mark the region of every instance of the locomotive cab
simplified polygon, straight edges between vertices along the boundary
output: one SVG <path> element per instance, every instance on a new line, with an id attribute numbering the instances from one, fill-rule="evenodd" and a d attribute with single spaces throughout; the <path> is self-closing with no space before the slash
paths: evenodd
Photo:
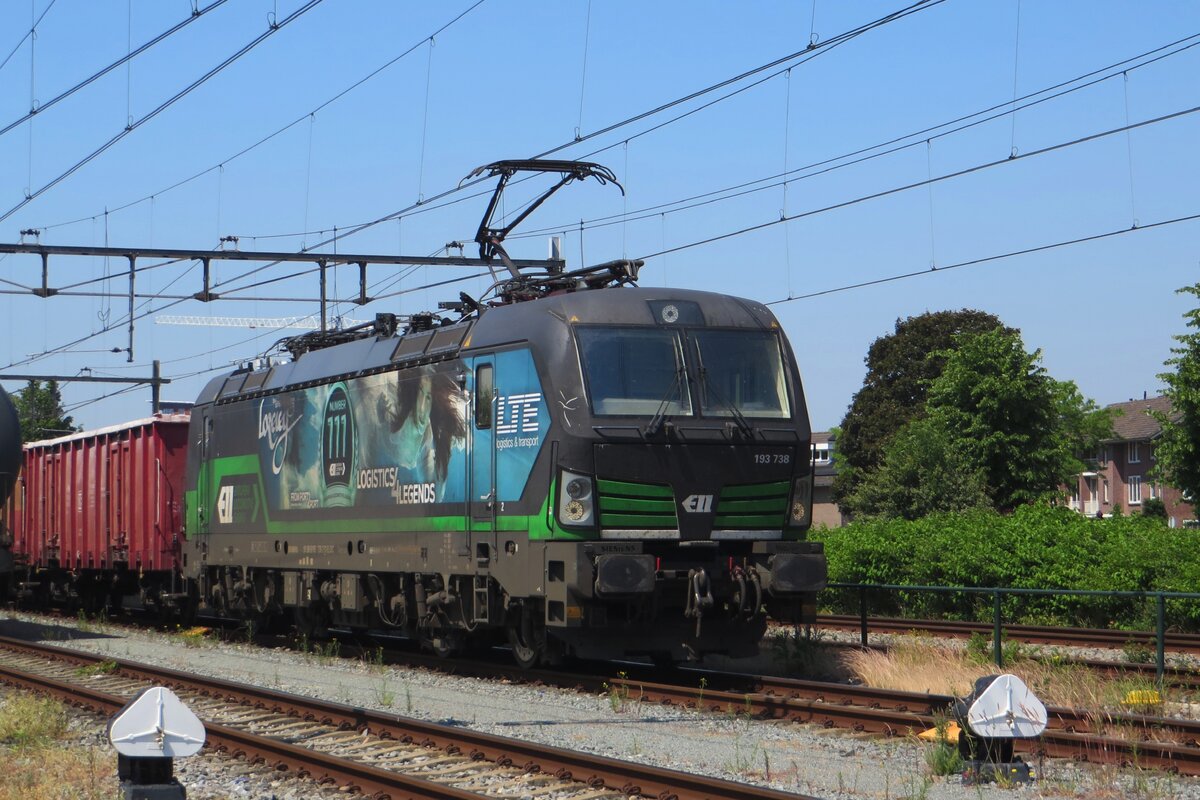
<path id="1" fill-rule="evenodd" d="M 800 379 L 790 349 L 771 313 L 758 303 L 708 293 L 628 289 L 544 299 L 562 306 L 542 312 L 561 323 L 540 348 L 549 395 L 558 399 L 552 436 L 554 456 L 549 504 L 555 519 L 547 544 L 544 621 L 550 641 L 581 657 L 645 654 L 660 660 L 696 659 L 707 653 L 753 655 L 766 628 L 766 606 L 778 620 L 801 622 L 815 615 L 815 593 L 824 586 L 826 571 L 821 544 L 803 541 L 811 520 L 810 432 Z M 554 348 L 555 335 L 567 346 Z"/>

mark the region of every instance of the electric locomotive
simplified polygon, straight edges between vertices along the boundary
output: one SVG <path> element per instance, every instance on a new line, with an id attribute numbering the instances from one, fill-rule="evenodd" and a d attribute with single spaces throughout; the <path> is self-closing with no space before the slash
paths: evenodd
<path id="1" fill-rule="evenodd" d="M 506 639 L 523 666 L 570 656 L 604 658 L 643 654 L 659 661 L 691 660 L 712 653 L 751 656 L 765 631 L 767 614 L 798 622 L 812 619 L 827 570 L 821 544 L 804 540 L 811 518 L 810 430 L 802 385 L 792 349 L 772 313 L 758 302 L 708 292 L 635 287 L 638 262 L 622 261 L 535 279 L 513 277 L 490 305 L 463 297 L 460 320 L 417 314 L 400 335 L 390 314 L 348 331 L 304 335 L 286 342 L 294 360 L 239 369 L 210 381 L 193 408 L 189 433 L 183 572 L 200 609 L 247 614 L 264 625 L 291 620 L 312 636 L 332 625 L 384 630 L 415 637 L 442 655 Z"/>

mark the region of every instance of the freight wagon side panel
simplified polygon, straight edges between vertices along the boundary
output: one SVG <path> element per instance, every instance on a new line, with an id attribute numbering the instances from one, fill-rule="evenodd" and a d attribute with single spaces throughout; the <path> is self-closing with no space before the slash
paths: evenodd
<path id="1" fill-rule="evenodd" d="M 17 533 L 16 551 L 27 554 L 32 565 L 84 570 L 122 568 L 151 571 L 176 567 L 180 533 L 179 497 L 183 479 L 187 415 L 170 415 L 27 445 L 25 455 L 25 507 Z"/>

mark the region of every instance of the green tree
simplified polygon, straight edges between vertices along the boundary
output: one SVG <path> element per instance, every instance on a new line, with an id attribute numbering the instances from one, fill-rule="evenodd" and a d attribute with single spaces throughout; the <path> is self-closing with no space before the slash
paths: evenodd
<path id="1" fill-rule="evenodd" d="M 902 427 L 923 415 L 929 384 L 941 374 L 945 361 L 944 352 L 954 348 L 955 336 L 992 330 L 1002 324 L 993 314 L 975 310 L 930 312 L 896 321 L 894 332 L 874 340 L 866 357 L 867 372 L 861 389 L 854 397 L 840 428 L 838 440 L 838 472 L 833 489 L 834 498 L 847 512 L 854 513 L 854 493 L 867 476 L 883 464 L 887 445 Z"/>
<path id="2" fill-rule="evenodd" d="M 73 423 L 73 417 L 66 415 L 63 405 L 60 390 L 56 381 L 50 380 L 43 383 L 37 380 L 30 380 L 27 385 L 13 395 L 13 401 L 17 411 L 23 442 L 35 441 L 58 436 L 78 430 Z"/>
<path id="3" fill-rule="evenodd" d="M 881 517 L 914 520 L 935 512 L 948 512 L 990 507 L 983 472 L 939 417 L 925 417 L 911 422 L 900 430 L 887 445 L 883 464 L 858 486 L 848 502 L 861 517 Z"/>
<path id="4" fill-rule="evenodd" d="M 1041 351 L 1026 352 L 1019 333 L 999 328 L 988 332 L 957 337 L 957 348 L 942 354 L 946 360 L 942 373 L 930 386 L 926 412 L 967 455 L 967 460 L 981 470 L 992 506 L 1003 512 L 1053 494 L 1084 468 L 1080 455 L 1094 451 L 1101 439 L 1111 431 L 1110 415 L 1082 396 L 1073 382 L 1054 380 L 1040 364 Z"/>
<path id="5" fill-rule="evenodd" d="M 1184 491 L 1188 497 L 1200 498 L 1200 308 L 1193 308 L 1183 314 L 1190 332 L 1174 336 L 1179 345 L 1171 349 L 1173 356 L 1164 363 L 1174 371 L 1163 373 L 1158 376 L 1166 385 L 1165 395 L 1171 400 L 1172 411 L 1170 415 L 1156 413 L 1155 417 L 1162 426 L 1162 434 L 1154 448 L 1157 474 L 1166 482 Z M 1200 283 L 1176 290 L 1200 298 Z"/>

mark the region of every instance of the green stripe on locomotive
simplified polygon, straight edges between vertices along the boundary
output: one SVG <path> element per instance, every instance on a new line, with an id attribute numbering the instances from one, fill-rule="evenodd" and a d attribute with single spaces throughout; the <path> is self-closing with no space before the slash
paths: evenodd
<path id="1" fill-rule="evenodd" d="M 261 499 L 265 497 L 257 456 L 235 456 L 212 459 L 203 465 L 198 485 L 185 493 L 187 537 L 192 540 L 204 525 L 198 514 L 205 491 L 213 499 L 207 513 L 214 518 L 218 512 L 216 505 L 222 486 L 251 486 L 256 493 L 261 519 L 254 517 L 240 521 L 245 525 L 258 525 L 270 535 L 280 536 L 314 534 L 437 532 L 460 532 L 473 531 L 526 532 L 531 540 L 584 540 L 595 537 L 595 533 L 566 530 L 555 523 L 549 502 L 555 493 L 555 482 L 551 481 L 547 494 L 535 514 L 498 514 L 493 520 L 471 520 L 464 507 L 463 513 L 358 517 L 346 514 L 335 519 L 272 519 L 269 507 Z"/>

